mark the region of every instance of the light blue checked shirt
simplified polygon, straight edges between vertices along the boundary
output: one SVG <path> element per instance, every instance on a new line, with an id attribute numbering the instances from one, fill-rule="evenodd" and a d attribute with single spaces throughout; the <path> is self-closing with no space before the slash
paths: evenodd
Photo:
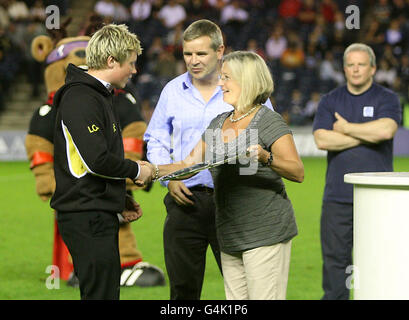
<path id="1" fill-rule="evenodd" d="M 199 92 L 192 84 L 190 75 L 186 72 L 172 80 L 166 85 L 162 91 L 154 112 L 144 135 L 144 139 L 147 143 L 147 157 L 149 161 L 155 164 L 168 164 L 185 159 L 200 140 L 203 133 L 214 118 L 221 113 L 233 110 L 233 107 L 223 101 L 223 94 L 219 85 L 210 100 L 206 103 Z M 199 185 L 201 185 L 213 188 L 213 183 L 211 175 L 208 170 L 204 170 L 192 177 L 183 181 L 188 188 Z M 270 100 L 265 104 L 272 108 Z M 161 182 L 166 187 L 169 181 Z"/>

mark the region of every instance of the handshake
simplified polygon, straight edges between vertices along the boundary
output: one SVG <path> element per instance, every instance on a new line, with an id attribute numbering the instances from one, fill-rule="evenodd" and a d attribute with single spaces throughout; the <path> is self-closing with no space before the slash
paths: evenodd
<path id="1" fill-rule="evenodd" d="M 133 180 L 135 184 L 139 187 L 142 187 L 159 178 L 159 169 L 157 165 L 150 163 L 146 161 L 137 161 L 138 165 L 139 163 L 140 170 L 139 174 L 137 178 Z"/>

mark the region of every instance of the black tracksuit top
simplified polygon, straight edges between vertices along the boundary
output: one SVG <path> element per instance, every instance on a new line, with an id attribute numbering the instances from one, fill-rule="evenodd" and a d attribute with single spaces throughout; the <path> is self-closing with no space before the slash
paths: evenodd
<path id="1" fill-rule="evenodd" d="M 118 116 L 113 106 L 113 94 L 107 90 L 102 83 L 79 68 L 71 64 L 67 68 L 66 84 L 58 90 L 54 98 L 54 106 L 57 110 L 54 137 L 54 168 L 56 183 L 56 189 L 51 201 L 51 207 L 60 212 L 97 211 L 106 211 L 114 213 L 120 213 L 124 210 L 126 189 L 125 178 L 134 179 L 138 174 L 138 164 L 128 159 L 124 159 L 124 152 L 121 131 Z"/>

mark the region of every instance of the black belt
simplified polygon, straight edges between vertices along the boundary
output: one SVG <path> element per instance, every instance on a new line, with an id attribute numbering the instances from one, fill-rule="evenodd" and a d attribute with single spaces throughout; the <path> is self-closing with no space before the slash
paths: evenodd
<path id="1" fill-rule="evenodd" d="M 189 190 L 193 191 L 204 192 L 211 194 L 213 194 L 214 190 L 213 188 L 205 187 L 207 186 L 197 185 L 199 186 L 194 186 L 189 188 Z"/>

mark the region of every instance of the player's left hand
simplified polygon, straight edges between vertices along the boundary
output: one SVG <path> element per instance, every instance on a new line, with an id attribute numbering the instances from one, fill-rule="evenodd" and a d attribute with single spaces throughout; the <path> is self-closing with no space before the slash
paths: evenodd
<path id="1" fill-rule="evenodd" d="M 142 208 L 140 206 L 131 196 L 127 194 L 126 196 L 125 209 L 121 214 L 126 222 L 131 222 L 139 219 L 143 214 Z"/>

